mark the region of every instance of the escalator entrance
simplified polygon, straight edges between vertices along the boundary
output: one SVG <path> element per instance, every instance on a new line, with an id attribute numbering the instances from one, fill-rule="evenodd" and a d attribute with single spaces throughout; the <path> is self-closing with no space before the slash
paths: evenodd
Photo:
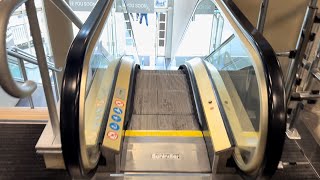
<path id="1" fill-rule="evenodd" d="M 115 1 L 100 0 L 95 7 L 70 47 L 64 74 L 61 95 L 60 123 L 62 151 L 65 166 L 72 178 L 90 178 L 97 174 L 102 174 L 109 177 L 159 176 L 163 179 L 178 175 L 212 179 L 229 177 L 234 178 L 244 177 L 252 179 L 272 176 L 276 170 L 280 159 L 284 141 L 286 121 L 282 75 L 276 56 L 268 42 L 260 35 L 232 2 L 228 0 L 218 0 L 214 2 L 221 15 L 233 30 L 231 36 L 208 56 L 204 58 L 195 58 L 186 62 L 174 71 L 148 71 L 140 69 L 135 43 L 129 49 L 124 42 L 123 34 L 129 35 L 134 42 L 134 35 L 126 32 L 130 26 L 130 19 L 125 7 L 120 8 L 123 14 L 115 17 Z"/>
<path id="2" fill-rule="evenodd" d="M 207 175 L 212 172 L 212 158 L 209 154 L 214 154 L 214 150 L 209 133 L 208 128 L 200 102 L 198 91 L 193 91 L 197 88 L 192 79 L 192 72 L 185 66 L 179 70 L 173 71 L 149 70 L 141 70 L 130 66 L 134 66 L 132 62 L 125 59 L 122 59 L 108 120 L 101 149 L 103 156 L 106 160 L 106 169 L 114 172 L 133 173 L 203 173 L 203 175 Z M 120 78 L 122 82 L 126 82 L 132 87 L 123 87 L 117 86 Z M 232 148 L 230 142 L 229 145 L 223 145 L 219 148 L 225 148 L 225 153 L 229 152 Z M 127 89 L 131 89 L 132 93 L 126 93 Z M 225 133 L 225 138 L 229 141 L 229 136 Z M 131 65 L 126 69 L 126 62 Z M 130 74 L 130 68 L 134 71 Z"/>

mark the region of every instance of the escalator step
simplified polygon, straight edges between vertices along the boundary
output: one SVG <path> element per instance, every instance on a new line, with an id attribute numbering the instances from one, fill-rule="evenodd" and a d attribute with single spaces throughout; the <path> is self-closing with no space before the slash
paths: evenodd
<path id="1" fill-rule="evenodd" d="M 194 113 L 190 95 L 185 91 L 157 91 L 145 90 L 143 91 L 139 91 L 135 93 L 133 114 L 164 114 L 162 115 L 169 114 L 187 114 L 189 115 Z"/>
<path id="2" fill-rule="evenodd" d="M 195 121 L 195 117 L 192 115 L 132 115 L 132 120 L 128 128 L 130 130 L 198 130 L 199 126 L 197 122 Z"/>

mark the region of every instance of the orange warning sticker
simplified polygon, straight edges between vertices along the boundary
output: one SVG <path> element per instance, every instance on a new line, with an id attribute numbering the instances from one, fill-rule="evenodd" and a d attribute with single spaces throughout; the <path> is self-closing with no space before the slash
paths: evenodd
<path id="1" fill-rule="evenodd" d="M 118 139 L 118 133 L 111 131 L 110 130 L 107 134 L 107 136 L 110 138 L 108 139 L 114 140 Z"/>
<path id="2" fill-rule="evenodd" d="M 120 100 L 116 100 L 115 103 L 118 107 L 123 107 L 124 105 L 125 104 L 121 101 Z"/>

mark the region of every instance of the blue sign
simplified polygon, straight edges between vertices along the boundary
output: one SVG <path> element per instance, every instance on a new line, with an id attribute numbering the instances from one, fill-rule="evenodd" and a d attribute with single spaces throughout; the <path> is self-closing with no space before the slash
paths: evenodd
<path id="1" fill-rule="evenodd" d="M 117 122 L 120 122 L 121 121 L 121 117 L 117 115 L 112 115 L 112 119 Z"/>
<path id="2" fill-rule="evenodd" d="M 110 123 L 110 128 L 116 131 L 118 131 L 120 128 L 118 124 L 114 123 Z"/>
<path id="3" fill-rule="evenodd" d="M 122 109 L 121 109 L 117 107 L 113 109 L 116 114 L 122 114 Z"/>

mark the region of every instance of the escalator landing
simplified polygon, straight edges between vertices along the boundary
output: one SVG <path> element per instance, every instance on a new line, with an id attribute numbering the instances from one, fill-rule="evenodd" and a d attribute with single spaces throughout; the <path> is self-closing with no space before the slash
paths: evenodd
<path id="1" fill-rule="evenodd" d="M 210 173 L 211 171 L 206 145 L 202 137 L 126 137 L 124 141 L 122 154 L 121 165 L 121 170 L 125 172 L 172 172 L 179 173 L 177 172 L 200 173 Z"/>

